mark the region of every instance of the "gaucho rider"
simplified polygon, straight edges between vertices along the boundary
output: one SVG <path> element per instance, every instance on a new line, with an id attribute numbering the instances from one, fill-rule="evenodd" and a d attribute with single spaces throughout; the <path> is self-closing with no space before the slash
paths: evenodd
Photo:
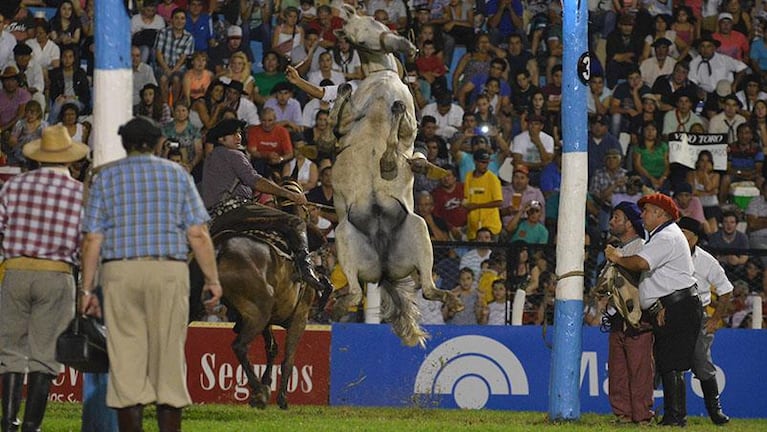
<path id="1" fill-rule="evenodd" d="M 230 217 L 235 213 L 239 220 L 230 219 L 225 216 L 213 220 L 211 228 L 211 236 L 224 229 L 236 229 L 237 224 L 243 226 L 250 225 L 259 229 L 275 231 L 283 235 L 293 255 L 300 278 L 311 285 L 319 294 L 319 304 L 322 309 L 334 287 L 325 276 L 316 273 L 309 258 L 306 223 L 299 217 L 268 206 L 262 205 L 252 200 L 253 190 L 289 200 L 299 205 L 304 205 L 308 202 L 302 193 L 292 191 L 280 186 L 258 174 L 240 149 L 245 122 L 234 119 L 227 119 L 219 122 L 207 133 L 207 141 L 214 145 L 214 149 L 205 161 L 203 170 L 202 195 L 205 206 L 210 210 L 231 198 L 242 198 L 250 201 L 239 208 L 241 211 L 229 213 Z"/>

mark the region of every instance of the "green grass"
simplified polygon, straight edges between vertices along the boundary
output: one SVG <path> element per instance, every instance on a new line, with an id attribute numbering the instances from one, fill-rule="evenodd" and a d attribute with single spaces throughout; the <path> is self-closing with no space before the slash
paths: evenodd
<path id="1" fill-rule="evenodd" d="M 184 411 L 183 431 L 188 432 L 292 431 L 309 432 L 368 431 L 375 432 L 458 431 L 474 430 L 479 431 L 578 431 L 601 432 L 647 430 L 647 427 L 613 425 L 611 416 L 588 414 L 583 415 L 580 421 L 552 424 L 547 421 L 546 413 L 480 410 L 476 411 L 458 410 L 374 408 L 307 406 L 294 406 L 285 412 L 272 405 L 267 410 L 256 410 L 243 405 L 194 405 Z M 80 404 L 62 403 L 50 403 L 43 427 L 44 432 L 79 432 L 81 409 Z M 712 425 L 707 418 L 689 417 L 687 430 L 696 432 L 715 431 L 761 432 L 767 430 L 767 420 L 733 420 L 725 429 Z M 145 413 L 144 427 L 147 432 L 158 431 L 153 408 L 148 408 Z"/>

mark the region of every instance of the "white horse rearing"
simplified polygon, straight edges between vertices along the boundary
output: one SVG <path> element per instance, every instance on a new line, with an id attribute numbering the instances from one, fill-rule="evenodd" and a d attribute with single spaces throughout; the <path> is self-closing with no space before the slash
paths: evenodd
<path id="1" fill-rule="evenodd" d="M 340 139 L 333 171 L 334 201 L 339 220 L 336 230 L 336 241 L 339 261 L 349 282 L 349 304 L 359 300 L 362 292 L 359 281 L 379 283 L 381 287 L 383 319 L 392 324 L 393 330 L 407 346 L 423 345 L 428 335 L 417 323 L 419 315 L 413 296 L 414 292 L 408 279 L 417 269 L 424 297 L 444 302 L 453 310 L 463 309 L 460 301 L 450 292 L 437 289 L 432 278 L 433 253 L 426 223 L 413 210 L 413 176 L 409 162 L 412 157 L 417 127 L 413 98 L 398 74 L 397 62 L 391 52 L 402 52 L 411 56 L 416 52 L 413 44 L 370 17 L 357 16 L 351 7 L 344 5 L 346 23 L 339 35 L 347 37 L 359 51 L 367 76 L 352 95 L 349 85 L 341 89 L 330 118 Z"/>

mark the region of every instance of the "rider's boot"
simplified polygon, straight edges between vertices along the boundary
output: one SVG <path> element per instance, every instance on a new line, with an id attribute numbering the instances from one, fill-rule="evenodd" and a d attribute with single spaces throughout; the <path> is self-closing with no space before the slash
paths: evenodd
<path id="1" fill-rule="evenodd" d="M 312 286 L 319 294 L 318 305 L 319 311 L 323 310 L 333 290 L 333 286 L 329 279 L 324 274 L 318 274 L 315 269 L 309 257 L 307 234 L 304 231 L 298 234 L 298 243 L 294 249 L 294 259 L 300 279 Z"/>

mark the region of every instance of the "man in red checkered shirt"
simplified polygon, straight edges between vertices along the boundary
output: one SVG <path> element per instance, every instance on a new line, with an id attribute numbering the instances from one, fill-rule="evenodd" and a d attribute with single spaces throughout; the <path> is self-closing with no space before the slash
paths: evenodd
<path id="1" fill-rule="evenodd" d="M 56 338 L 63 332 L 74 315 L 75 301 L 75 284 L 72 271 L 78 260 L 83 193 L 83 185 L 70 176 L 67 165 L 85 157 L 89 149 L 85 144 L 73 142 L 64 126 L 59 125 L 44 129 L 40 140 L 30 142 L 24 146 L 23 153 L 28 159 L 40 162 L 41 168 L 10 178 L 0 191 L 0 220 L 1 244 L 7 268 L 0 292 L 0 374 L 2 378 L 2 416 L 0 430 L 17 430 L 21 423 L 17 418 L 20 404 L 25 371 L 28 384 L 26 405 L 21 430 L 39 430 L 44 414 L 51 380 L 58 374 L 61 365 L 55 359 Z"/>

